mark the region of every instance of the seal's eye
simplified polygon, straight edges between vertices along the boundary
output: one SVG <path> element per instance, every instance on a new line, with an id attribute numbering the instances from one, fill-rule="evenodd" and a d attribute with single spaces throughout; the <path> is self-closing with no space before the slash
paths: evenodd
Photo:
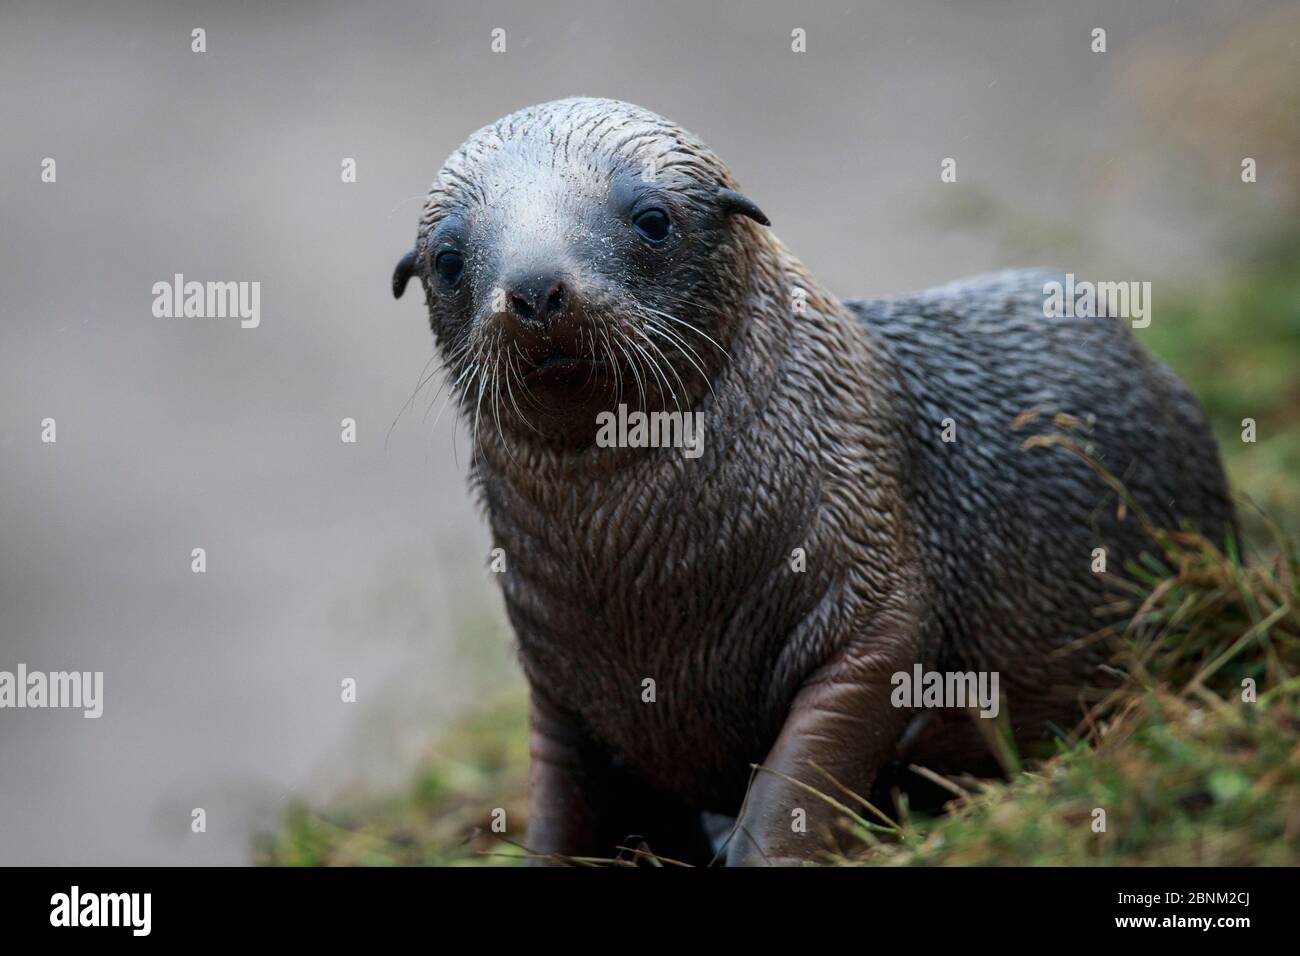
<path id="1" fill-rule="evenodd" d="M 660 208 L 651 208 L 640 213 L 633 219 L 633 225 L 643 238 L 652 243 L 661 243 L 667 238 L 671 230 L 671 221 L 666 213 Z"/>
<path id="2" fill-rule="evenodd" d="M 434 269 L 442 283 L 448 287 L 454 287 L 460 279 L 464 264 L 463 256 L 455 250 L 444 250 L 437 255 L 434 264 Z"/>

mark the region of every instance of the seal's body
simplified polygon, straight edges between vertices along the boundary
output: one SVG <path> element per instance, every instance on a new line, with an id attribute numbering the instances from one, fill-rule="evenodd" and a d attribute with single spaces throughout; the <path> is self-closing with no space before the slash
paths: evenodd
<path id="1" fill-rule="evenodd" d="M 1138 507 L 1158 525 L 1189 522 L 1217 537 L 1233 519 L 1215 444 L 1194 397 L 1116 318 L 1044 319 L 1044 273 L 1003 273 L 900 299 L 839 302 L 780 243 L 707 146 L 659 116 L 616 101 L 575 99 L 521 111 L 474 135 L 446 164 L 431 192 L 414 251 L 399 264 L 394 290 L 421 276 L 434 329 L 476 440 L 472 475 L 507 563 L 502 589 L 532 693 L 532 805 L 528 845 L 541 854 L 608 854 L 633 833 L 664 854 L 705 858 L 698 811 L 743 812 L 727 853 L 732 862 L 812 858 L 824 847 L 833 811 L 799 784 L 866 794 L 882 768 L 895 759 L 949 771 L 985 765 L 989 751 L 968 715 L 893 706 L 891 676 L 912 671 L 997 671 L 1016 737 L 1026 742 L 1073 721 L 1079 687 L 1093 680 L 1101 651 L 1072 645 L 1096 629 L 1104 590 L 1092 564 L 1098 547 L 1116 569 L 1148 543 L 1132 513 L 1122 518 L 1111 489 L 1086 461 L 1059 448 L 1023 448 L 1056 415 L 1072 416 L 1101 465 L 1126 482 Z M 700 412 L 706 433 L 698 459 L 663 448 L 605 448 L 596 443 L 597 415 L 622 403 L 642 410 Z"/>

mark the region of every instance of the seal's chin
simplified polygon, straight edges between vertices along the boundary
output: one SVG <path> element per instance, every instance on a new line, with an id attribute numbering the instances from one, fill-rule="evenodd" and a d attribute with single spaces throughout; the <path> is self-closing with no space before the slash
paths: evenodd
<path id="1" fill-rule="evenodd" d="M 520 400 L 533 431 L 559 439 L 566 445 L 585 444 L 595 440 L 597 414 L 609 408 L 615 397 L 617 378 L 615 372 L 606 360 L 557 351 L 542 358 L 521 373 L 523 391 Z"/>

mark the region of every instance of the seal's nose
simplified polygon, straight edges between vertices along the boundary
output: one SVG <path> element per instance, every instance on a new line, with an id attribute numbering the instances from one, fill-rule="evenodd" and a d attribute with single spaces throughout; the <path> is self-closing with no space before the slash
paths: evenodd
<path id="1" fill-rule="evenodd" d="M 509 313 L 518 320 L 548 329 L 557 317 L 564 313 L 569 304 L 570 292 L 564 279 L 555 272 L 543 271 L 518 275 L 504 285 L 506 304 Z"/>

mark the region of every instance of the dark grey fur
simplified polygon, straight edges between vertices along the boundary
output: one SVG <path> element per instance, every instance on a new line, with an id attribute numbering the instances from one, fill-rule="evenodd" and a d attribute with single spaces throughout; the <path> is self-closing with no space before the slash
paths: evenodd
<path id="1" fill-rule="evenodd" d="M 634 832 L 662 851 L 702 858 L 698 811 L 737 813 L 756 762 L 778 772 L 755 776 L 729 857 L 733 863 L 815 857 L 832 821 L 825 806 L 785 778 L 832 790 L 826 775 L 864 794 L 892 760 L 913 761 L 946 771 L 985 765 L 990 751 L 965 714 L 902 711 L 889 705 L 891 674 L 912 668 L 999 670 L 1016 736 L 1030 742 L 1074 721 L 1079 687 L 1096 679 L 1101 650 L 1059 651 L 1099 627 L 1104 584 L 1090 568 L 1093 548 L 1105 546 L 1113 570 L 1149 544 L 1132 515 L 1121 521 L 1111 489 L 1081 460 L 1058 448 L 1022 449 L 1059 411 L 1085 422 L 1094 451 L 1158 524 L 1189 522 L 1219 537 L 1233 522 L 1215 443 L 1194 397 L 1116 318 L 1044 319 L 1044 273 L 1004 272 L 908 297 L 840 303 L 768 230 L 720 161 L 699 140 L 652 113 L 611 100 L 566 100 L 519 112 L 476 134 L 450 159 L 429 197 L 413 256 L 399 267 L 395 292 L 416 273 L 476 443 L 472 476 L 509 565 L 501 584 L 532 693 L 533 810 L 528 841 L 539 853 L 603 853 Z M 489 294 L 526 262 L 564 262 L 566 344 L 610 357 L 583 382 L 560 382 L 547 402 L 514 401 L 557 337 L 533 327 L 523 367 L 499 330 L 521 320 L 492 312 Z M 708 429 L 703 457 L 691 462 L 672 450 L 595 448 L 593 412 L 621 402 L 703 411 Z M 641 246 L 599 186 L 637 170 L 647 157 L 664 158 L 658 190 L 672 202 L 679 231 L 662 251 Z M 631 371 L 652 371 L 627 345 L 637 336 L 659 342 L 670 385 L 633 389 Z M 435 245 L 452 240 L 465 249 L 467 281 L 444 290 L 430 270 Z M 664 314 L 691 327 L 677 344 L 654 324 Z M 791 811 L 807 811 L 809 833 L 792 831 Z M 945 418 L 956 422 L 957 442 L 940 441 Z M 642 701 L 644 679 L 656 681 L 657 701 Z M 1041 415 L 1019 431 L 1012 423 L 1032 408 Z M 806 571 L 791 570 L 793 550 L 806 553 Z"/>

